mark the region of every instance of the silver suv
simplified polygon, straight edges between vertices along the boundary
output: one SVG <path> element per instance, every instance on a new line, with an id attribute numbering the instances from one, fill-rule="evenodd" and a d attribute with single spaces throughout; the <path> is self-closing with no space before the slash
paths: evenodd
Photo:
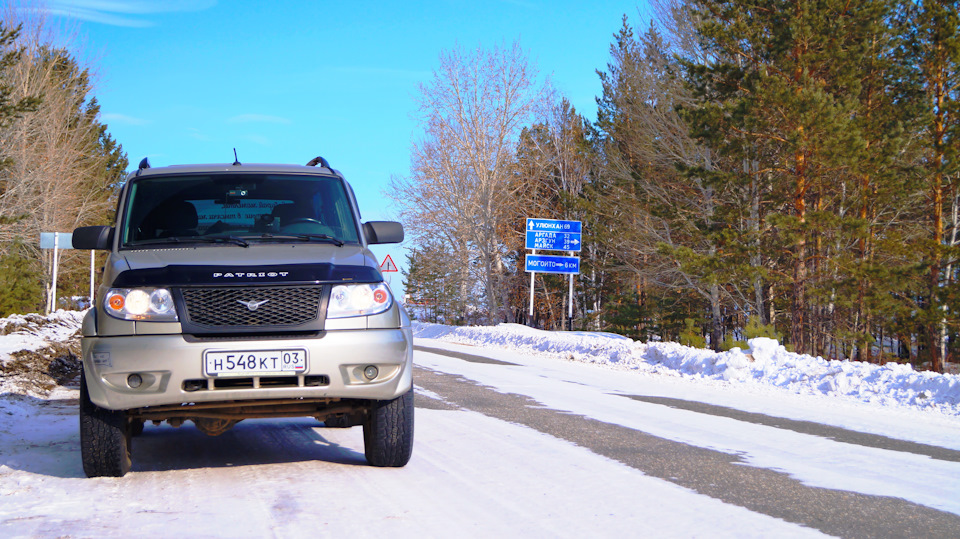
<path id="1" fill-rule="evenodd" d="M 73 231 L 74 248 L 109 250 L 94 308 L 85 315 L 82 327 L 83 370 L 80 394 L 80 432 L 83 467 L 87 476 L 123 476 L 131 467 L 131 438 L 141 433 L 146 421 L 180 426 L 188 419 L 206 434 L 219 435 L 245 418 L 313 417 L 331 427 L 363 426 L 366 459 L 374 466 L 404 466 L 411 456 L 413 441 L 412 339 L 409 319 L 386 285 L 368 245 L 403 241 L 402 225 L 385 221 L 361 222 L 352 188 L 323 158 L 316 158 L 306 166 L 240 164 L 151 167 L 145 158 L 127 179 L 119 196 L 116 225 L 83 227 Z"/>

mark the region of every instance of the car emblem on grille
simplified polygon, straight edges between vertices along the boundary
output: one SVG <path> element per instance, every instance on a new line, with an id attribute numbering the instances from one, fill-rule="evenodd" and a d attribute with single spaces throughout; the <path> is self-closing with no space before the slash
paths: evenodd
<path id="1" fill-rule="evenodd" d="M 261 301 L 249 301 L 237 300 L 237 302 L 247 307 L 251 311 L 255 311 L 261 306 L 270 301 L 269 298 Z"/>

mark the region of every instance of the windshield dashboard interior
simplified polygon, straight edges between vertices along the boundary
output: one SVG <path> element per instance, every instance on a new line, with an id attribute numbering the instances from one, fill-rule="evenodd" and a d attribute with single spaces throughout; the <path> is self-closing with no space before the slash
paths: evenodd
<path id="1" fill-rule="evenodd" d="M 359 243 L 357 224 L 343 181 L 338 178 L 312 175 L 246 173 L 242 174 L 200 174 L 147 177 L 131 180 L 121 222 L 121 247 L 128 248 L 179 246 L 189 243 L 214 245 L 224 243 L 244 245 L 254 242 L 315 241 L 338 244 Z"/>

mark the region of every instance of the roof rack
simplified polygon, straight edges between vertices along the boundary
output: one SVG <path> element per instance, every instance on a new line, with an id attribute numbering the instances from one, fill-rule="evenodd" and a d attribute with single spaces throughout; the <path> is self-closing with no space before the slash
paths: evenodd
<path id="1" fill-rule="evenodd" d="M 151 168 L 151 166 L 147 157 L 144 157 L 140 162 L 138 166 L 138 169 L 136 173 L 136 177 L 140 175 L 141 171 Z"/>
<path id="2" fill-rule="evenodd" d="M 315 166 L 319 164 L 324 167 L 332 170 L 331 166 L 327 160 L 321 156 L 317 156 L 309 161 L 305 166 Z"/>

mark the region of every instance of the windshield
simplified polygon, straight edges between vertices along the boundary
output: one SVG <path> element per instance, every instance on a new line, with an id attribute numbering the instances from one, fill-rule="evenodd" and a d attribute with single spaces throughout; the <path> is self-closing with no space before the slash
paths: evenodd
<path id="1" fill-rule="evenodd" d="M 253 241 L 328 241 L 335 244 L 358 243 L 358 233 L 350 204 L 342 180 L 309 175 L 246 174 L 185 175 L 139 178 L 132 181 L 126 205 L 121 240 L 124 247 L 143 245 L 196 243 L 221 244 L 241 244 Z"/>

